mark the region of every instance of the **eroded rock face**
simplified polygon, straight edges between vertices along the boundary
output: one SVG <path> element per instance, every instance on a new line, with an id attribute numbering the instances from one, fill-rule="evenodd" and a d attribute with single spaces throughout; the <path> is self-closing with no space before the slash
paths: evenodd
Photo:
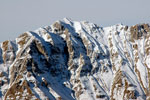
<path id="1" fill-rule="evenodd" d="M 68 19 L 63 19 L 65 20 L 55 22 L 53 25 L 44 27 L 37 30 L 24 33 L 20 36 L 14 41 L 6 41 L 1 43 L 0 52 L 0 99 L 9 100 L 77 100 L 102 100 L 100 99 L 109 100 L 128 100 L 130 99 L 145 100 L 150 98 L 150 29 L 149 24 L 142 24 L 129 27 L 130 26 L 124 26 L 120 24 L 109 27 L 104 28 L 92 23 L 86 22 L 80 22 L 72 21 Z"/>
<path id="2" fill-rule="evenodd" d="M 150 26 L 147 24 L 140 24 L 142 25 L 138 25 L 132 26 L 130 27 L 131 37 L 132 42 L 135 38 L 135 40 L 142 38 L 142 36 L 146 36 L 149 31 L 150 33 Z"/>
<path id="3" fill-rule="evenodd" d="M 16 50 L 16 46 L 13 42 L 9 41 L 4 41 L 1 46 L 1 51 L 2 49 L 1 54 L 2 52 L 2 58 L 1 58 L 4 64 L 10 63 L 10 64 L 14 61 L 16 54 L 15 55 Z"/>

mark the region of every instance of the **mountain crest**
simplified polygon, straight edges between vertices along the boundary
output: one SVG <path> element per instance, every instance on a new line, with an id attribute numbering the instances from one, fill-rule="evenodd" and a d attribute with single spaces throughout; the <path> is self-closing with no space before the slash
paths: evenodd
<path id="1" fill-rule="evenodd" d="M 108 27 L 99 27 L 98 25 L 85 21 L 77 22 L 79 21 L 73 21 L 68 18 L 64 18 L 63 20 L 57 21 L 50 26 L 46 26 L 38 29 L 34 31 L 29 31 L 22 34 L 13 41 L 5 41 L 1 43 L 0 52 L 0 99 L 9 100 L 51 100 L 97 100 L 101 99 L 106 100 L 128 100 L 130 99 L 145 100 L 150 98 L 150 45 L 150 28 L 149 24 L 140 24 L 133 26 L 126 26 L 122 24 L 118 24 Z"/>

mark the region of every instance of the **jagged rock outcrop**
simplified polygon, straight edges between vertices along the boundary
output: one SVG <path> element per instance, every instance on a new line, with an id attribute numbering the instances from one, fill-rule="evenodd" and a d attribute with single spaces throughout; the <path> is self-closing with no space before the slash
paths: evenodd
<path id="1" fill-rule="evenodd" d="M 0 52 L 0 99 L 7 100 L 136 100 L 150 100 L 150 28 L 149 24 L 139 24 L 131 27 L 120 24 L 115 25 L 110 27 L 100 27 L 95 24 L 83 21 L 81 22 L 73 21 L 66 18 L 53 24 L 53 25 L 40 28 L 34 31 L 25 32 L 13 41 L 6 41 L 1 43 Z"/>

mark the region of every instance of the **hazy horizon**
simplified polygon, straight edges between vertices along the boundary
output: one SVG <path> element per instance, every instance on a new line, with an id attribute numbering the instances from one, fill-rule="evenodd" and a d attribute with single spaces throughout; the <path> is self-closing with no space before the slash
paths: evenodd
<path id="1" fill-rule="evenodd" d="M 38 0 L 10 0 L 1 0 L 0 3 L 0 28 L 1 32 L 0 41 L 1 42 L 5 40 L 12 40 L 19 36 L 22 33 L 26 31 L 34 30 L 41 27 L 45 26 L 50 25 L 56 21 L 61 20 L 66 17 L 73 19 L 71 20 L 81 21 L 86 20 L 90 22 L 94 23 L 102 27 L 113 25 L 118 23 L 122 23 L 125 25 L 134 25 L 140 23 L 150 23 L 150 13 L 148 13 L 150 9 L 150 1 L 146 0 L 127 0 L 123 1 L 119 0 L 115 0 L 111 1 L 107 0 L 95 0 L 91 1 L 79 0 L 73 1 L 67 0 L 57 1 L 59 0 L 52 1 L 54 0 L 42 0 L 44 1 Z"/>

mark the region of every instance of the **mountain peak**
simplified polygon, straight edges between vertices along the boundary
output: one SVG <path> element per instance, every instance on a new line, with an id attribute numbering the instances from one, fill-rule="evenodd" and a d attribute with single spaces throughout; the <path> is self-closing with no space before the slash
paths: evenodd
<path id="1" fill-rule="evenodd" d="M 26 100 L 24 99 L 32 100 L 36 99 L 41 100 L 85 100 L 83 99 L 92 100 L 97 100 L 101 99 L 106 100 L 128 100 L 130 99 L 145 100 L 150 98 L 150 91 L 149 93 L 150 85 L 150 46 L 149 48 L 150 40 L 150 28 L 149 24 L 140 24 L 133 26 L 126 26 L 121 24 L 117 24 L 109 27 L 100 27 L 96 24 L 85 21 L 74 21 L 68 18 L 64 18 L 63 20 L 57 21 L 50 26 L 46 26 L 38 29 L 34 31 L 25 32 L 18 37 L 15 41 L 6 41 L 2 43 L 1 42 L 0 53 L 0 99 L 8 100 L 12 99 L 17 100 Z"/>

